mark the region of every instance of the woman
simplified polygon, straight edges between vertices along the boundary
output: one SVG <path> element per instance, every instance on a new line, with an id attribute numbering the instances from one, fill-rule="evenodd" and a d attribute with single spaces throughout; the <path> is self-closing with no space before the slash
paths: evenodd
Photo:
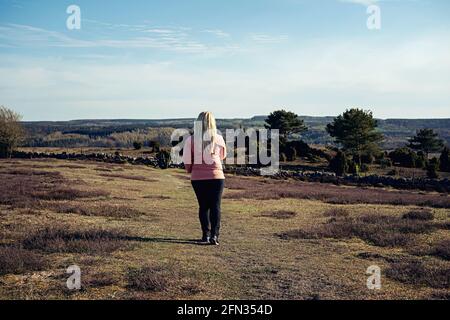
<path id="1" fill-rule="evenodd" d="M 226 146 L 223 137 L 217 133 L 216 122 L 214 116 L 209 112 L 202 112 L 195 123 L 194 132 L 194 136 L 188 137 L 185 143 L 183 151 L 183 160 L 187 172 L 191 174 L 191 182 L 197 198 L 199 206 L 199 217 L 203 234 L 201 242 L 219 245 L 219 237 L 221 214 L 221 199 L 223 191 L 225 178 L 221 162 L 226 156 Z"/>

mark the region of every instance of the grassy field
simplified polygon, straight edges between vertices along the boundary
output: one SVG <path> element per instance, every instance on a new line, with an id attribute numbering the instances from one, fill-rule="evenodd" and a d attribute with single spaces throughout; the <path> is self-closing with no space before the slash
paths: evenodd
<path id="1" fill-rule="evenodd" d="M 433 193 L 364 188 L 340 187 L 331 185 L 228 176 L 223 203 L 221 246 L 203 246 L 196 241 L 200 236 L 196 201 L 188 177 L 180 170 L 159 170 L 141 166 L 49 160 L 13 160 L 0 160 L 0 299 L 332 299 L 450 299 L 450 200 L 448 195 Z M 76 264 L 81 268 L 82 290 L 69 291 L 66 286 L 66 267 Z M 382 290 L 368 290 L 366 268 L 377 264 L 382 270 Z"/>

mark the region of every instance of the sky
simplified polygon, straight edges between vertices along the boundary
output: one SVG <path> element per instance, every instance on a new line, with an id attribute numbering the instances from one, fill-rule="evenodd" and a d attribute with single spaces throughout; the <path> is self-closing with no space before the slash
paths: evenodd
<path id="1" fill-rule="evenodd" d="M 450 118 L 450 0 L 257 0 L 42 0 L 0 0 L 0 103 L 22 114 L 25 120 L 118 119 L 150 119 L 196 117 L 199 112 L 209 109 L 219 118 L 235 118 L 266 114 L 282 107 L 301 115 L 334 116 L 351 107 L 370 109 L 376 118 Z M 80 8 L 80 29 L 68 29 L 67 22 L 73 13 L 66 10 L 71 4 Z M 367 20 L 373 21 L 373 12 L 367 9 L 379 8 L 380 29 L 367 28 Z"/>

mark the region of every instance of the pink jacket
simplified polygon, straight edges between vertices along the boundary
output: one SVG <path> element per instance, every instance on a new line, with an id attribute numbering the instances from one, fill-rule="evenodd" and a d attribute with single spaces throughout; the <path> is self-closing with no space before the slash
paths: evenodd
<path id="1" fill-rule="evenodd" d="M 223 172 L 222 161 L 226 156 L 226 145 L 224 140 L 222 136 L 218 135 L 216 137 L 214 152 L 211 157 L 210 161 L 205 161 L 200 152 L 197 158 L 201 160 L 201 163 L 195 163 L 194 154 L 194 145 L 192 140 L 192 136 L 188 137 L 185 143 L 183 150 L 183 161 L 185 165 L 186 171 L 191 174 L 191 180 L 203 180 L 222 179 L 226 179 Z"/>

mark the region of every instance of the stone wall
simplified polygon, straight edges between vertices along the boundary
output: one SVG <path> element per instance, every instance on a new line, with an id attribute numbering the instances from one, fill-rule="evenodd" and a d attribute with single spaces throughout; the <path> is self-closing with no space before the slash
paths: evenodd
<path id="1" fill-rule="evenodd" d="M 334 173 L 323 171 L 280 170 L 276 175 L 268 176 L 273 179 L 293 179 L 303 181 L 311 182 L 330 183 L 338 185 L 368 186 L 373 187 L 391 187 L 397 189 L 432 191 L 446 193 L 450 193 L 450 180 L 448 179 L 407 178 L 375 175 L 360 176 L 348 175 L 341 177 L 336 176 Z M 158 168 L 158 160 L 154 157 L 135 157 L 125 156 L 118 153 L 114 154 L 98 153 L 85 154 L 67 153 L 56 154 L 56 153 L 16 152 L 12 155 L 15 158 L 29 159 L 38 158 L 49 158 L 71 160 L 86 160 L 119 164 L 146 165 Z M 225 166 L 225 173 L 247 176 L 260 176 L 260 169 L 255 167 L 245 166 Z M 175 168 L 185 168 L 181 165 L 172 164 L 168 167 Z"/>

